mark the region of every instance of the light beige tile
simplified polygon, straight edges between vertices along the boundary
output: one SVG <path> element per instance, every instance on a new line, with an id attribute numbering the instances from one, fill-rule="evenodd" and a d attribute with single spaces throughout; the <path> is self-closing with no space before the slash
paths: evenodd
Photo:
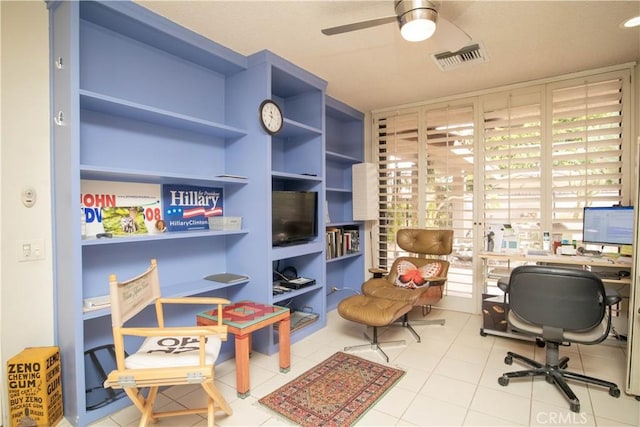
<path id="1" fill-rule="evenodd" d="M 502 419 L 497 417 L 471 410 L 468 413 L 464 421 L 463 426 L 475 426 L 479 427 L 498 426 L 509 426 L 513 427 L 518 426 L 525 426 L 528 424 L 516 424 L 511 421 Z"/>
<path id="2" fill-rule="evenodd" d="M 273 417 L 273 413 L 269 410 L 258 403 L 256 399 L 252 397 L 249 397 L 245 399 L 239 399 L 233 408 L 234 412 L 232 416 L 216 418 L 216 425 L 223 427 L 230 426 L 257 426 L 262 424 Z"/>
<path id="3" fill-rule="evenodd" d="M 545 350 L 533 342 L 488 335 L 483 337 L 479 332 L 482 322 L 481 316 L 435 309 L 427 318 L 446 318 L 445 326 L 415 325 L 423 340 L 419 344 L 406 329 L 397 327 L 383 328 L 380 339 L 405 339 L 407 345 L 385 348 L 392 360 L 388 365 L 405 370 L 405 375 L 355 424 L 359 427 L 374 426 L 497 426 L 501 425 L 522 426 L 576 425 L 583 426 L 640 426 L 640 406 L 633 396 L 611 397 L 605 388 L 568 381 L 581 402 L 581 413 L 575 414 L 569 411 L 569 405 L 563 394 L 542 378 L 512 379 L 507 387 L 500 386 L 496 380 L 502 373 L 526 368 L 515 360 L 512 365 L 503 364 L 506 351 L 512 351 L 544 362 Z M 257 403 L 258 399 L 297 377 L 347 345 L 366 343 L 363 325 L 344 320 L 333 310 L 327 314 L 327 327 L 292 345 L 291 370 L 287 373 L 280 372 L 278 354 L 266 355 L 254 352 L 250 360 L 251 395 L 245 399 L 238 398 L 235 386 L 235 359 L 227 360 L 216 365 L 216 386 L 234 409 L 234 414 L 228 417 L 220 412 L 216 417 L 216 426 L 291 426 L 295 424 Z M 621 389 L 626 379 L 626 357 L 624 348 L 616 342 L 602 344 L 561 347 L 560 353 L 571 357 L 569 367 L 575 371 L 617 382 Z M 158 396 L 156 409 L 178 405 L 193 407 L 203 405 L 205 398 L 198 385 L 167 388 Z M 141 414 L 134 406 L 129 407 L 89 425 L 93 427 L 136 427 Z M 159 425 L 178 426 L 206 426 L 205 417 L 194 415 L 160 420 Z M 354 354 L 377 363 L 386 364 L 376 352 L 369 349 Z M 67 427 L 72 425 L 65 420 L 57 427 Z M 422 317 L 419 311 L 411 314 L 418 320 Z"/>
<path id="4" fill-rule="evenodd" d="M 498 380 L 502 375 L 504 373 L 513 370 L 512 368 L 507 365 L 501 365 L 506 368 L 492 366 L 486 366 L 478 385 L 496 390 L 517 395 L 526 398 L 531 398 L 532 394 L 532 379 L 529 377 L 515 379 L 511 379 L 506 387 L 499 384 Z"/>
<path id="5" fill-rule="evenodd" d="M 400 422 L 405 421 L 421 426 L 458 426 L 462 425 L 467 411 L 466 407 L 421 395 L 417 395 L 402 417 Z"/>
<path id="6" fill-rule="evenodd" d="M 364 427 L 384 427 L 393 426 L 397 422 L 397 418 L 389 415 L 376 409 L 371 409 L 360 418 L 355 424 L 355 426 Z"/>
<path id="7" fill-rule="evenodd" d="M 374 408 L 378 413 L 383 413 L 389 416 L 391 416 L 397 419 L 401 417 L 404 412 L 408 407 L 415 396 L 415 392 L 410 391 L 404 388 L 398 387 L 397 385 L 392 388 L 380 399 L 379 399 Z"/>
<path id="8" fill-rule="evenodd" d="M 443 358 L 436 367 L 433 372 L 437 374 L 452 378 L 457 379 L 475 384 L 478 384 L 484 368 L 484 364 L 467 362 L 454 359 Z"/>
<path id="9" fill-rule="evenodd" d="M 410 391 L 415 394 L 421 389 L 431 374 L 431 371 L 425 371 L 417 369 L 406 369 L 404 376 L 400 380 L 394 387 L 400 387 Z M 401 365 L 397 368 L 404 369 Z"/>
<path id="10" fill-rule="evenodd" d="M 472 400 L 477 388 L 476 384 L 435 374 L 432 374 L 423 387 L 419 392 L 419 394 L 451 403 L 468 407 Z"/>
<path id="11" fill-rule="evenodd" d="M 562 391 L 554 384 L 548 383 L 543 377 L 533 378 L 533 386 L 532 399 L 536 401 L 548 403 L 556 406 L 569 408 L 569 402 Z M 572 381 L 567 381 L 568 385 L 579 400 L 581 405 L 581 410 L 592 413 L 590 397 L 588 391 L 587 386 L 583 383 Z"/>
<path id="12" fill-rule="evenodd" d="M 475 396 L 469 408 L 475 411 L 494 416 L 499 414 L 500 418 L 513 422 L 513 423 L 526 425 L 529 421 L 530 407 L 531 403 L 530 399 L 505 392 L 479 386 Z"/>
<path id="13" fill-rule="evenodd" d="M 538 427 L 547 426 L 586 426 L 584 427 L 596 426 L 596 422 L 592 414 L 586 411 L 582 407 L 580 412 L 574 412 L 570 411 L 569 406 L 560 404 L 552 404 L 540 401 L 533 401 L 532 404 L 530 421 L 529 425 Z"/>
<path id="14" fill-rule="evenodd" d="M 598 417 L 604 418 L 622 423 L 636 426 L 640 425 L 640 403 L 634 397 L 621 393 L 620 398 L 615 398 L 609 395 L 608 391 L 601 388 L 596 389 L 589 385 L 589 393 L 593 407 L 593 413 Z"/>
<path id="15" fill-rule="evenodd" d="M 484 364 L 488 359 L 491 349 L 490 347 L 483 348 L 476 346 L 471 346 L 457 339 L 449 348 L 444 357 L 458 360 L 473 363 L 480 363 Z"/>
<path id="16" fill-rule="evenodd" d="M 429 343 L 422 343 L 408 347 L 396 357 L 393 361 L 407 370 L 414 369 L 425 371 L 432 371 L 438 364 L 445 353 L 445 349 L 443 349 L 436 347 Z"/>

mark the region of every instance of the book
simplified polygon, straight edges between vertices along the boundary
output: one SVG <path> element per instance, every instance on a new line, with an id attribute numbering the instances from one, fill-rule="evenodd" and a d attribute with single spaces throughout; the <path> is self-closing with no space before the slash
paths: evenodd
<path id="1" fill-rule="evenodd" d="M 231 273 L 218 273 L 214 274 L 210 274 L 204 278 L 207 280 L 223 283 L 227 283 L 227 284 L 240 282 L 244 281 L 249 280 L 249 276 L 239 274 Z"/>

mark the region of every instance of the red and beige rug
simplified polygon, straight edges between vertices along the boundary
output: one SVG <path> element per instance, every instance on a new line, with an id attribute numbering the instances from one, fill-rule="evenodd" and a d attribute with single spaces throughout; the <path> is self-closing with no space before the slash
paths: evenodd
<path id="1" fill-rule="evenodd" d="M 339 352 L 324 361 L 268 395 L 258 400 L 261 404 L 302 426 L 351 426 L 369 409 L 404 375 L 404 371 L 366 360 L 350 354 Z"/>

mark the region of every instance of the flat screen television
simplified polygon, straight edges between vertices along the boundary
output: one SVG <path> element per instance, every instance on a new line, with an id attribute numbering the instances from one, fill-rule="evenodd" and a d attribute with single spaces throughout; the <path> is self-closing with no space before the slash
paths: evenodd
<path id="1" fill-rule="evenodd" d="M 302 243 L 315 239 L 318 235 L 317 216 L 318 196 L 318 192 L 296 191 L 272 191 L 272 241 L 274 246 Z"/>
<path id="2" fill-rule="evenodd" d="M 631 206 L 615 206 L 613 207 L 585 207 L 583 214 L 583 242 L 587 243 L 605 245 L 633 245 L 634 208 Z"/>

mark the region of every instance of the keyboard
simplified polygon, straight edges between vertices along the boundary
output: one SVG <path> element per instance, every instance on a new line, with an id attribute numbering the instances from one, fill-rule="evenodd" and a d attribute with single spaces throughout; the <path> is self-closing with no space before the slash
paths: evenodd
<path id="1" fill-rule="evenodd" d="M 621 278 L 620 277 L 617 271 L 594 271 L 595 274 L 602 279 L 618 280 Z"/>

